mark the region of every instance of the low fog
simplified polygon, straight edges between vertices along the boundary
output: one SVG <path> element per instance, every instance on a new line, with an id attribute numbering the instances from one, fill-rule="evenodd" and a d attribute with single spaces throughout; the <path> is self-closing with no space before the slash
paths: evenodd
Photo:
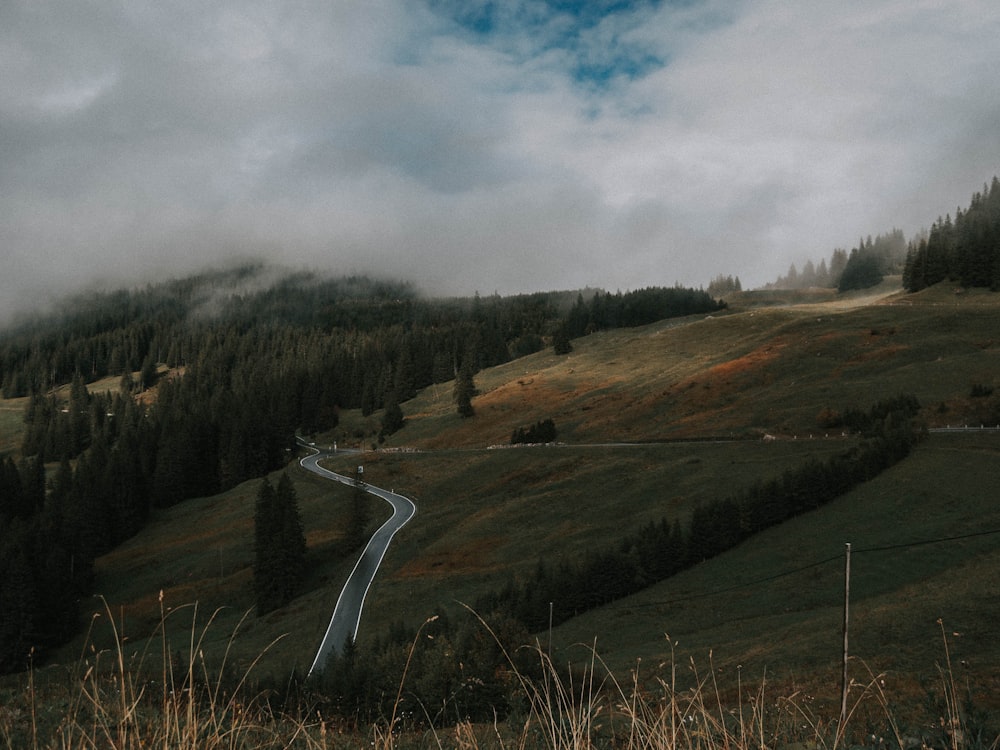
<path id="1" fill-rule="evenodd" d="M 0 5 L 0 315 L 7 316 L 67 290 L 141 282 L 248 259 L 336 274 L 369 273 L 409 280 L 430 294 L 502 293 L 598 286 L 616 290 L 677 283 L 701 287 L 719 273 L 738 275 L 746 288 L 772 280 L 794 263 L 820 259 L 864 236 L 900 226 L 908 236 L 967 200 L 1000 170 L 1000 7 L 989 0 L 851 0 L 839 3 L 790 3 L 780 0 L 568 3 L 549 0 L 468 3 L 455 0 L 375 0 L 365 3 L 131 3 L 16 0 Z"/>

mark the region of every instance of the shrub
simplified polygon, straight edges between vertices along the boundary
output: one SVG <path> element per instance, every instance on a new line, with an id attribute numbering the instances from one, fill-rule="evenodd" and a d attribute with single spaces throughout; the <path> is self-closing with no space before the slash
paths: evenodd
<path id="1" fill-rule="evenodd" d="M 520 444 L 543 443 L 553 442 L 557 436 L 557 432 L 554 421 L 550 418 L 537 422 L 531 426 L 526 428 L 522 427 L 517 428 L 512 434 L 510 443 L 514 444 Z"/>
<path id="2" fill-rule="evenodd" d="M 976 383 L 971 386 L 970 393 L 970 398 L 983 398 L 988 397 L 993 394 L 994 389 L 992 386 Z"/>

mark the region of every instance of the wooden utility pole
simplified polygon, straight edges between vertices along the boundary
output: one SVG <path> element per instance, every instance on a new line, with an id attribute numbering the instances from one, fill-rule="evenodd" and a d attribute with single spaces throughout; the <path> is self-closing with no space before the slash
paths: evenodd
<path id="1" fill-rule="evenodd" d="M 850 579 L 850 569 L 851 543 L 845 543 L 845 574 L 843 618 L 843 650 L 842 673 L 842 697 L 839 732 L 843 733 L 847 717 L 847 703 L 849 682 L 848 677 L 848 660 L 849 652 L 848 645 L 849 623 Z"/>

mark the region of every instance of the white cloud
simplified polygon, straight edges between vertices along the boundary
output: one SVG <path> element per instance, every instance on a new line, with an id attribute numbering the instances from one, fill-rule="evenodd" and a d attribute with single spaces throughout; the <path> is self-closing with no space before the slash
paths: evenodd
<path id="1" fill-rule="evenodd" d="M 1000 82 L 994 74 L 1000 59 L 1000 9 L 987 0 L 794 3 L 766 0 L 635 3 L 635 10 L 582 20 L 537 2 L 515 4 L 487 30 L 464 27 L 442 6 L 392 0 L 364 3 L 91 3 L 5 3 L 0 14 L 0 237 L 6 261 L 0 291 L 8 307 L 28 303 L 17 291 L 50 283 L 59 288 L 95 277 L 139 279 L 150 273 L 181 273 L 233 255 L 264 255 L 285 263 L 405 275 L 438 292 L 519 291 L 590 284 L 624 288 L 654 284 L 702 284 L 718 273 L 737 273 L 747 285 L 768 281 L 787 268 L 896 225 L 910 233 L 958 205 L 1000 169 Z"/>

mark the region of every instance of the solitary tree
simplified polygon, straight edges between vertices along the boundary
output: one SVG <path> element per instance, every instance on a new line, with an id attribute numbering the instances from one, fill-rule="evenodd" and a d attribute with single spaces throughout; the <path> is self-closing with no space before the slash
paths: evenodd
<path id="1" fill-rule="evenodd" d="M 472 397 L 475 392 L 475 387 L 471 365 L 467 362 L 462 365 L 457 375 L 454 387 L 454 398 L 459 416 L 470 417 L 474 415 L 474 409 L 471 402 Z"/>
<path id="2" fill-rule="evenodd" d="M 406 420 L 399 404 L 399 400 L 395 391 L 392 391 L 387 397 L 384 411 L 381 422 L 381 436 L 387 436 L 393 434 L 401 428 Z"/>
<path id="3" fill-rule="evenodd" d="M 280 535 L 280 547 L 282 552 L 285 604 L 296 594 L 304 578 L 305 570 L 305 557 L 307 548 L 296 491 L 287 473 L 283 473 L 278 483 L 276 495 L 281 520 Z"/>
<path id="4" fill-rule="evenodd" d="M 560 355 L 569 354 L 572 350 L 572 346 L 569 333 L 567 329 L 567 325 L 563 324 L 558 327 L 555 332 L 553 338 L 553 349 L 555 354 Z"/>
<path id="5" fill-rule="evenodd" d="M 140 387 L 144 390 L 150 388 L 155 384 L 157 377 L 157 371 L 156 362 L 153 355 L 150 351 L 143 360 L 139 376 Z"/>

